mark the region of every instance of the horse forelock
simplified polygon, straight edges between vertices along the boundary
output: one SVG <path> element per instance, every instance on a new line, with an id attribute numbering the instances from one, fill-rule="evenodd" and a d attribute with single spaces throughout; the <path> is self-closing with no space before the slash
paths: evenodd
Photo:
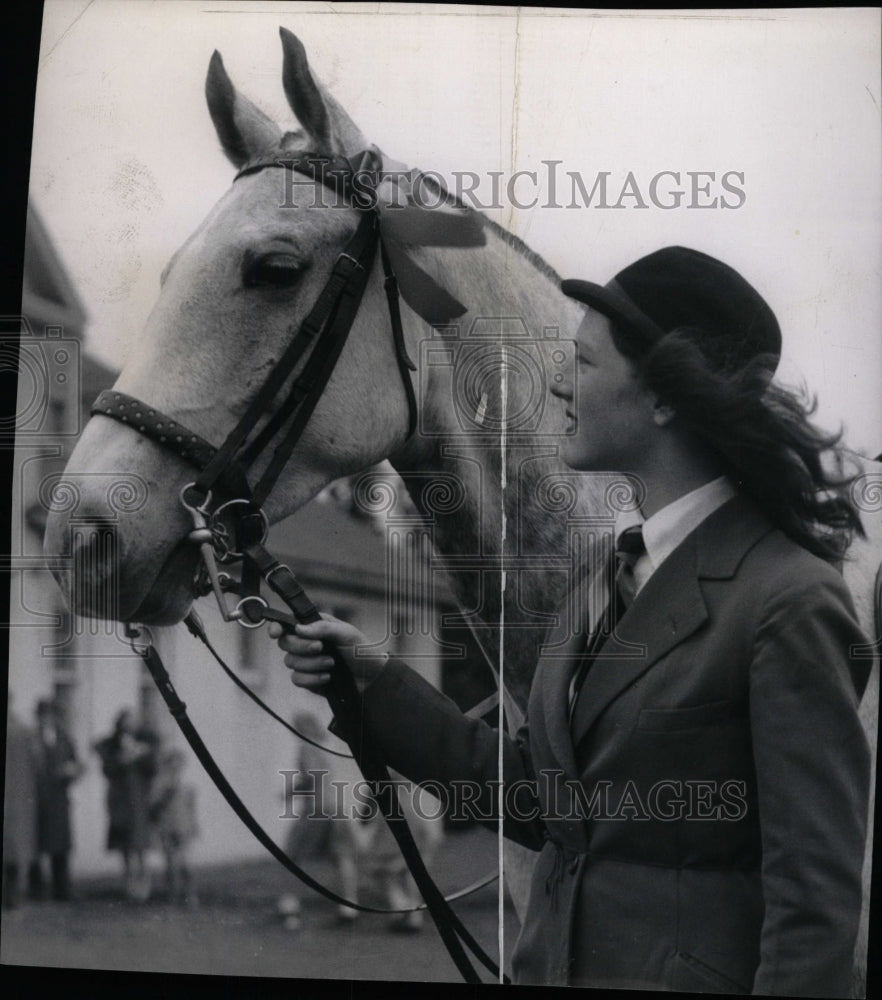
<path id="1" fill-rule="evenodd" d="M 296 146 L 301 145 L 307 137 L 307 133 L 302 129 L 294 129 L 283 134 L 279 147 L 280 152 L 288 153 L 295 149 Z M 315 150 L 319 153 L 324 151 Z"/>

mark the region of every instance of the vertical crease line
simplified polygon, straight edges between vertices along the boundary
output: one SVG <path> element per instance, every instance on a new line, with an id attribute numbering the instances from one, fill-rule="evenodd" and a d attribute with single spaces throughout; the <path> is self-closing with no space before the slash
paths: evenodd
<path id="1" fill-rule="evenodd" d="M 504 950 L 504 839 L 503 835 L 504 821 L 503 727 L 504 719 L 503 709 L 504 699 L 504 639 L 506 579 L 505 556 L 507 528 L 505 500 L 507 485 L 507 408 L 508 400 L 507 361 L 504 340 L 502 346 L 501 385 L 500 484 L 501 531 L 499 661 L 498 665 L 499 679 L 498 728 L 498 756 L 497 761 L 498 783 L 498 868 L 499 872 L 497 909 L 498 915 L 499 983 L 503 984 Z"/>
<path id="2" fill-rule="evenodd" d="M 389 614 L 389 634 L 397 639 L 398 635 L 401 612 L 401 597 L 400 590 L 405 584 L 401 574 L 402 570 L 400 564 L 400 540 L 398 530 L 392 530 L 388 558 L 389 574 L 387 578 L 390 595 Z"/>
<path id="3" fill-rule="evenodd" d="M 428 533 L 424 530 L 421 534 L 421 558 L 423 594 L 421 602 L 421 626 L 423 635 L 431 637 L 434 633 L 431 616 L 431 609 L 434 605 L 434 596 L 432 588 L 431 565 L 431 551 Z"/>

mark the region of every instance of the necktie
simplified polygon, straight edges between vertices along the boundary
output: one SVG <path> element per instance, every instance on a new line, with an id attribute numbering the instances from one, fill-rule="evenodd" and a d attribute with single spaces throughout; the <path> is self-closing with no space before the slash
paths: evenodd
<path id="1" fill-rule="evenodd" d="M 635 525 L 627 529 L 620 535 L 616 545 L 617 568 L 616 581 L 619 600 L 617 604 L 616 615 L 616 622 L 633 601 L 637 591 L 637 582 L 634 575 L 634 568 L 638 560 L 646 551 L 641 525 Z"/>
<path id="2" fill-rule="evenodd" d="M 607 597 L 606 606 L 589 638 L 580 664 L 571 684 L 569 706 L 569 714 L 571 720 L 577 698 L 586 674 L 593 660 L 637 593 L 637 582 L 634 576 L 634 565 L 646 551 L 641 525 L 635 525 L 626 529 L 617 539 L 615 553 L 616 563 L 615 594 L 612 601 Z"/>

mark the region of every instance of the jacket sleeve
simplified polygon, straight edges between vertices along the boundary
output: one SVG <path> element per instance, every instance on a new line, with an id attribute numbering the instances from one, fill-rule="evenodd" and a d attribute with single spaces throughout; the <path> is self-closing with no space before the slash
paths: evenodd
<path id="1" fill-rule="evenodd" d="M 849 658 L 850 647 L 866 641 L 856 623 L 846 586 L 831 573 L 820 580 L 798 582 L 768 603 L 756 639 L 750 677 L 750 707 L 762 846 L 762 880 L 765 908 L 760 945 L 760 960 L 753 988 L 758 995 L 852 996 L 853 954 L 862 902 L 862 872 L 869 798 L 870 753 L 858 715 L 855 688 L 865 665 Z"/>
<path id="2" fill-rule="evenodd" d="M 502 775 L 499 771 L 499 732 L 480 720 L 466 717 L 454 703 L 401 661 L 391 657 L 384 669 L 366 688 L 363 695 L 364 720 L 368 738 L 378 746 L 387 764 L 416 783 L 434 782 L 443 786 L 449 797 L 449 808 L 454 816 L 474 816 L 494 829 L 499 817 L 498 802 L 501 778 L 504 804 L 504 834 L 531 849 L 539 850 L 544 840 L 544 827 L 540 820 L 535 782 L 528 751 L 528 732 L 526 723 L 513 738 L 502 733 Z"/>

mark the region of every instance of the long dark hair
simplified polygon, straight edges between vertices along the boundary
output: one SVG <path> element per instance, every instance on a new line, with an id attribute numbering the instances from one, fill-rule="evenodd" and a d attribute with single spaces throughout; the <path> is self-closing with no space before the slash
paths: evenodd
<path id="1" fill-rule="evenodd" d="M 752 498 L 773 524 L 806 549 L 829 562 L 841 560 L 854 534 L 864 535 L 859 513 L 847 489 L 854 476 L 846 475 L 840 432 L 826 435 L 810 422 L 818 403 L 802 390 L 792 390 L 770 380 L 777 359 L 762 354 L 739 366 L 719 356 L 716 344 L 698 329 L 686 328 L 671 331 L 646 352 L 635 357 L 635 345 L 613 327 L 613 338 L 618 349 L 633 361 L 644 384 L 675 410 L 678 424 L 714 455 L 738 490 Z"/>

